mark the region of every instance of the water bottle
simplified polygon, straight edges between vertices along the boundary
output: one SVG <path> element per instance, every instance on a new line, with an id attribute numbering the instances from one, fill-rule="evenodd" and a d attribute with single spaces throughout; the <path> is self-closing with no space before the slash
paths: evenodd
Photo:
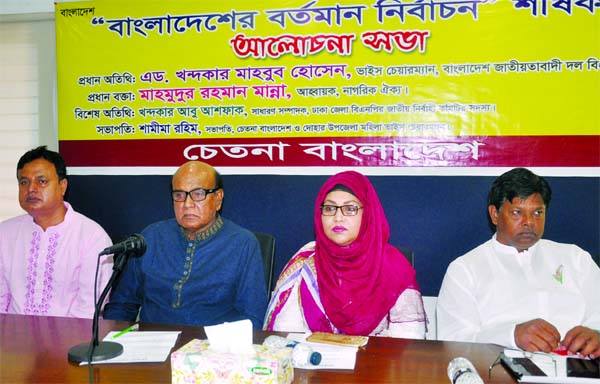
<path id="1" fill-rule="evenodd" d="M 481 377 L 480 377 L 472 363 L 467 359 L 463 357 L 457 357 L 450 362 L 447 369 L 448 376 L 452 384 L 482 384 L 484 383 Z"/>
<path id="2" fill-rule="evenodd" d="M 313 350 L 311 346 L 305 343 L 297 342 L 280 336 L 270 335 L 264 340 L 263 345 L 273 347 L 288 347 L 292 348 L 292 365 L 296 368 L 300 368 L 319 365 L 321 361 L 322 357 L 320 353 Z"/>

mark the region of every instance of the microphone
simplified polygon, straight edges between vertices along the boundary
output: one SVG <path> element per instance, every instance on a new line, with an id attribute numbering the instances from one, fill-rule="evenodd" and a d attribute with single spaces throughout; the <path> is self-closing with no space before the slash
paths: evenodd
<path id="1" fill-rule="evenodd" d="M 145 240 L 142 235 L 138 234 L 134 234 L 125 240 L 111 246 L 107 248 L 100 252 L 99 256 L 111 254 L 130 252 L 140 256 L 144 254 L 146 250 L 146 244 Z"/>
<path id="2" fill-rule="evenodd" d="M 123 353 L 123 346 L 118 343 L 110 341 L 98 342 L 98 320 L 102 305 L 107 295 L 114 283 L 120 275 L 130 256 L 135 255 L 142 256 L 146 250 L 146 242 L 142 235 L 138 234 L 133 234 L 129 238 L 103 250 L 98 256 L 114 254 L 114 259 L 113 272 L 107 284 L 96 303 L 93 317 L 92 330 L 92 341 L 89 343 L 82 343 L 71 348 L 68 352 L 68 360 L 75 363 L 88 362 L 91 367 L 91 362 L 107 360 L 120 355 Z"/>
<path id="3" fill-rule="evenodd" d="M 472 363 L 467 359 L 463 357 L 459 357 L 452 359 L 449 364 L 447 370 L 448 376 L 452 384 L 482 384 L 484 383 L 481 377 L 480 377 Z"/>

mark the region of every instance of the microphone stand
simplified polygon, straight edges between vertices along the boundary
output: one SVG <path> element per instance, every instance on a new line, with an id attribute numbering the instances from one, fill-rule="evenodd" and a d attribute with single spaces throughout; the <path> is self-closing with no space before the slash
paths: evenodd
<path id="1" fill-rule="evenodd" d="M 90 343 L 82 343 L 71 348 L 68 352 L 68 361 L 75 363 L 101 361 L 110 359 L 118 356 L 123 353 L 123 348 L 120 343 L 106 341 L 98 342 L 98 320 L 102 305 L 114 282 L 120 275 L 129 257 L 130 251 L 120 252 L 113 255 L 113 272 L 106 286 L 102 292 L 96 304 L 93 317 L 92 340 Z"/>

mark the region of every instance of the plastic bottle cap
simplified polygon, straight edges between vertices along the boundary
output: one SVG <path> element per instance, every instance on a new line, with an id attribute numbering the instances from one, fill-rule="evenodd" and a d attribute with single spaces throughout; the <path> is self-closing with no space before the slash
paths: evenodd
<path id="1" fill-rule="evenodd" d="M 312 352 L 310 358 L 310 363 L 313 365 L 319 365 L 321 361 L 322 357 L 320 353 L 318 352 Z"/>

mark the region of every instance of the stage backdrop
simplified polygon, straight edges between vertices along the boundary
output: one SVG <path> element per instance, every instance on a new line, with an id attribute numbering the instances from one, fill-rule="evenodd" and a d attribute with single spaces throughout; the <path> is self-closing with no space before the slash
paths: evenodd
<path id="1" fill-rule="evenodd" d="M 99 0 L 56 4 L 59 148 L 70 168 L 69 199 L 76 209 L 99 221 L 117 241 L 155 221 L 173 216 L 168 190 L 174 168 L 191 159 L 201 159 L 217 167 L 226 176 L 223 215 L 250 229 L 276 235 L 276 275 L 299 246 L 314 238 L 310 211 L 318 189 L 329 174 L 352 168 L 369 175 L 379 193 L 392 229 L 392 243 L 414 249 L 419 282 L 425 295 L 436 295 L 448 262 L 492 236 L 487 223 L 485 198 L 492 179 L 510 167 L 525 166 L 549 178 L 556 192 L 548 216 L 546 238 L 577 243 L 595 256 L 599 254 L 600 137 L 599 76 L 600 41 L 599 2 L 591 0 L 412 0 L 334 1 L 328 0 L 280 1 Z"/>
<path id="2" fill-rule="evenodd" d="M 462 166 L 594 167 L 599 165 L 600 24 L 598 20 L 598 0 L 390 0 L 339 2 L 322 0 L 276 1 L 99 0 L 86 2 L 58 3 L 56 9 L 58 77 L 59 147 L 71 167 L 133 166 L 176 166 L 188 159 L 204 159 L 219 167 L 315 167 L 322 166 L 403 167 Z"/>

